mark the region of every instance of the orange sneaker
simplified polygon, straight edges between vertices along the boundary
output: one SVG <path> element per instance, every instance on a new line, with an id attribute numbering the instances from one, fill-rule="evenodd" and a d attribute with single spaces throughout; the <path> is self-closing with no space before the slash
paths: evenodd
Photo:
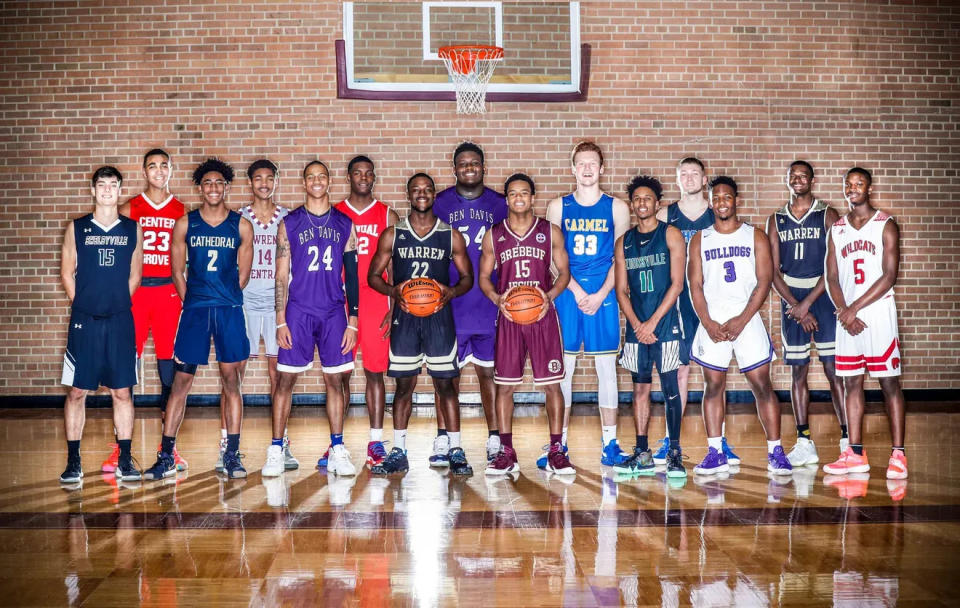
<path id="1" fill-rule="evenodd" d="M 898 449 L 893 450 L 888 462 L 888 467 L 886 473 L 887 479 L 898 480 L 906 479 L 908 476 L 906 456 L 903 451 Z"/>
<path id="2" fill-rule="evenodd" d="M 114 472 L 118 465 L 119 451 L 119 447 L 117 443 L 111 443 L 112 452 L 102 464 L 101 467 L 102 472 L 109 473 Z"/>
<path id="3" fill-rule="evenodd" d="M 839 460 L 823 466 L 823 470 L 827 473 L 833 475 L 842 475 L 850 473 L 867 473 L 870 469 L 865 450 L 863 455 L 857 455 L 849 446 L 840 456 Z"/>
<path id="4" fill-rule="evenodd" d="M 893 479 L 888 479 L 886 482 L 888 492 L 892 500 L 896 502 L 902 501 L 905 497 L 907 492 L 907 487 L 908 481 L 904 479 L 897 480 Z"/>
<path id="5" fill-rule="evenodd" d="M 823 480 L 825 486 L 835 488 L 838 492 L 839 497 L 845 499 L 861 498 L 867 496 L 869 481 L 869 473 L 851 473 L 844 475 L 826 475 Z"/>

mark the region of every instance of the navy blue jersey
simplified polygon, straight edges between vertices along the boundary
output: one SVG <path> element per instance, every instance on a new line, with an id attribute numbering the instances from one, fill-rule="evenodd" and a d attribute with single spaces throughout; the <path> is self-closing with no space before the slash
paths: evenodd
<path id="1" fill-rule="evenodd" d="M 433 228 L 423 237 L 418 236 L 415 230 L 411 227 L 407 218 L 402 218 L 395 226 L 392 258 L 394 283 L 398 284 L 413 278 L 431 278 L 444 285 L 450 285 L 450 262 L 452 258 L 452 228 L 438 218 Z"/>
<path id="2" fill-rule="evenodd" d="M 663 301 L 665 295 L 671 284 L 671 261 L 666 236 L 668 226 L 663 222 L 659 222 L 654 232 L 643 233 L 634 228 L 625 233 L 623 243 L 623 251 L 633 311 L 642 323 L 650 318 Z M 677 340 L 681 337 L 677 307 L 673 306 L 657 324 L 655 335 L 659 341 Z M 632 328 L 628 323 L 626 333 L 627 342 L 637 342 Z"/>
<path id="3" fill-rule="evenodd" d="M 121 215 L 111 226 L 103 226 L 95 220 L 92 213 L 74 220 L 73 226 L 77 255 L 75 296 L 72 305 L 73 310 L 94 316 L 107 316 L 131 310 L 131 301 L 129 282 L 132 258 L 137 246 L 137 222 Z"/>
<path id="4" fill-rule="evenodd" d="M 818 279 L 823 273 L 826 250 L 826 240 L 827 232 L 825 225 L 827 204 L 815 199 L 811 206 L 801 219 L 795 218 L 790 211 L 788 204 L 775 212 L 776 229 L 779 239 L 780 272 L 789 277 L 807 279 Z"/>
<path id="5" fill-rule="evenodd" d="M 572 277 L 577 280 L 581 277 L 592 277 L 606 274 L 613 262 L 613 249 L 616 241 L 613 213 L 613 198 L 604 192 L 593 206 L 580 205 L 573 194 L 565 195 L 562 200 L 562 219 L 561 226 L 569 259 L 569 265 Z"/>
<path id="6" fill-rule="evenodd" d="M 237 254 L 241 241 L 239 225 L 242 218 L 238 212 L 230 211 L 226 219 L 215 227 L 204 222 L 199 209 L 188 213 L 188 227 L 186 237 L 188 266 L 186 296 L 183 304 L 183 308 L 191 308 L 225 306 L 243 306 L 243 295 L 240 287 Z"/>
<path id="7" fill-rule="evenodd" d="M 708 207 L 698 218 L 692 220 L 682 213 L 680 210 L 678 201 L 667 207 L 667 217 L 666 224 L 674 226 L 680 230 L 683 235 L 685 243 L 688 243 L 694 234 L 699 231 L 710 226 L 714 223 L 714 214 L 712 209 Z"/>

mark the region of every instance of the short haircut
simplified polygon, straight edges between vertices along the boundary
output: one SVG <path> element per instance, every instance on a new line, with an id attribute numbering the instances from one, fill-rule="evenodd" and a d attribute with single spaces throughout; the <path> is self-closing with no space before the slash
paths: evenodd
<path id="1" fill-rule="evenodd" d="M 628 196 L 628 200 L 632 200 L 633 195 L 636 190 L 641 187 L 645 187 L 651 189 L 654 193 L 657 200 L 661 200 L 662 196 L 662 185 L 660 181 L 654 177 L 647 175 L 638 175 L 631 180 L 627 185 L 626 189 Z"/>
<path id="2" fill-rule="evenodd" d="M 113 177 L 117 179 L 118 183 L 122 184 L 123 179 L 122 175 L 118 169 L 112 166 L 102 166 L 94 171 L 91 180 L 91 185 L 95 187 L 98 180 L 105 178 Z"/>
<path id="3" fill-rule="evenodd" d="M 453 163 L 455 164 L 458 156 L 464 152 L 473 152 L 479 155 L 481 163 L 484 163 L 484 153 L 480 147 L 472 142 L 466 141 L 457 146 L 453 155 Z"/>
<path id="4" fill-rule="evenodd" d="M 575 159 L 576 155 L 582 152 L 594 152 L 598 154 L 601 166 L 604 166 L 604 157 L 601 149 L 594 141 L 580 141 L 575 147 L 571 155 L 571 163 L 575 165 Z"/>
<path id="5" fill-rule="evenodd" d="M 232 183 L 234 176 L 234 170 L 230 165 L 217 158 L 209 158 L 198 166 L 193 173 L 192 179 L 195 184 L 199 186 L 205 174 L 212 171 L 219 172 L 227 183 Z"/>
<path id="6" fill-rule="evenodd" d="M 505 180 L 504 185 L 504 195 L 506 195 L 510 184 L 515 181 L 524 181 L 530 186 L 531 195 L 536 195 L 536 189 L 533 179 L 525 173 L 519 172 L 515 173 Z"/>
<path id="7" fill-rule="evenodd" d="M 815 175 L 814 169 L 811 164 L 804 160 L 796 160 L 790 164 L 788 168 L 788 173 L 795 166 L 802 166 L 806 167 L 810 174 L 811 180 Z"/>
<path id="8" fill-rule="evenodd" d="M 712 191 L 716 186 L 721 185 L 726 185 L 732 188 L 735 196 L 738 196 L 738 187 L 736 182 L 732 177 L 721 175 L 716 177 L 709 182 L 709 186 Z"/>
<path id="9" fill-rule="evenodd" d="M 423 172 L 418 172 L 411 176 L 408 180 L 406 185 L 406 189 L 407 193 L 409 193 L 412 182 L 419 177 L 423 177 L 427 178 L 430 182 L 432 187 L 436 190 L 435 182 L 431 176 Z"/>
<path id="10" fill-rule="evenodd" d="M 685 164 L 695 164 L 699 166 L 702 172 L 706 172 L 704 164 L 698 158 L 690 156 L 692 157 L 685 157 L 678 163 L 677 168 Z"/>
<path id="11" fill-rule="evenodd" d="M 329 178 L 330 173 L 329 168 L 326 164 L 318 159 L 315 159 L 308 162 L 304 167 L 302 173 L 302 177 L 305 178 L 308 170 L 311 166 L 315 165 L 319 165 L 323 167 L 327 173 Z"/>
<path id="12" fill-rule="evenodd" d="M 161 155 L 165 157 L 169 162 L 170 158 L 168 153 L 164 150 L 159 148 L 154 148 L 145 153 L 143 157 L 143 167 L 146 168 L 148 158 L 155 155 Z"/>
<path id="13" fill-rule="evenodd" d="M 359 163 L 364 162 L 369 163 L 375 170 L 375 165 L 372 160 L 368 157 L 364 155 L 359 155 L 354 157 L 348 162 L 347 169 L 347 173 L 350 174 L 354 166 Z"/>
<path id="14" fill-rule="evenodd" d="M 847 171 L 844 175 L 844 182 L 850 174 L 855 173 L 862 175 L 867 181 L 868 185 L 872 185 L 872 176 L 871 172 L 864 168 L 856 166 Z"/>
<path id="15" fill-rule="evenodd" d="M 258 159 L 249 165 L 246 171 L 248 178 L 252 180 L 254 172 L 262 168 L 269 168 L 275 177 L 278 172 L 278 168 L 277 165 L 268 159 Z"/>

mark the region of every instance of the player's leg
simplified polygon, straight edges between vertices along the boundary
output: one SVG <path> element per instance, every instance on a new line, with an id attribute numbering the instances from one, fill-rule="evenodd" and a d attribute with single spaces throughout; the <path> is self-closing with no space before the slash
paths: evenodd
<path id="1" fill-rule="evenodd" d="M 242 422 L 243 405 L 241 388 L 242 378 L 241 373 L 250 354 L 250 343 L 246 331 L 246 320 L 242 306 L 214 308 L 212 312 L 215 319 L 213 335 L 221 379 L 222 392 L 225 397 L 221 402 L 227 430 L 227 443 L 223 458 L 223 471 L 230 478 L 245 477 L 247 473 L 239 458 L 239 445 Z"/>
<path id="2" fill-rule="evenodd" d="M 514 408 L 514 393 L 516 384 L 497 384 L 495 390 L 495 403 L 497 420 L 501 421 L 500 426 L 500 449 L 494 459 L 488 462 L 484 473 L 488 475 L 504 475 L 516 472 L 520 469 L 512 440 L 512 420 Z"/>
<path id="3" fill-rule="evenodd" d="M 597 392 L 602 432 L 601 461 L 603 465 L 611 466 L 624 463 L 631 456 L 622 451 L 617 441 L 618 406 L 619 396 L 616 365 L 616 356 L 620 346 L 620 333 L 619 310 L 615 294 L 612 290 L 594 315 L 582 315 L 583 328 L 584 354 L 593 355 L 598 384 Z"/>
<path id="4" fill-rule="evenodd" d="M 766 363 L 744 372 L 747 380 L 755 399 L 759 416 L 766 436 L 768 459 L 768 471 L 778 474 L 790 474 L 792 467 L 783 450 L 781 443 L 780 425 L 781 421 L 781 408 L 770 379 L 770 364 Z"/>
<path id="5" fill-rule="evenodd" d="M 473 471 L 468 463 L 461 445 L 459 402 L 454 380 L 459 378 L 458 347 L 452 312 L 448 307 L 422 320 L 420 340 L 425 358 L 427 371 L 432 378 L 435 391 L 439 396 L 450 444 L 448 455 L 450 470 L 455 475 L 471 475 Z"/>
<path id="6" fill-rule="evenodd" d="M 905 438 L 905 402 L 899 376 L 878 378 L 883 395 L 891 432 L 892 448 L 886 475 L 887 479 L 906 479 L 908 475 L 904 444 Z"/>
<path id="7" fill-rule="evenodd" d="M 467 460 L 461 444 L 460 417 L 458 397 L 453 378 L 446 378 L 431 374 L 433 378 L 434 390 L 440 397 L 444 412 L 450 444 L 448 455 L 450 470 L 453 475 L 472 475 L 473 471 Z"/>
<path id="8" fill-rule="evenodd" d="M 636 442 L 630 458 L 624 462 L 613 466 L 615 472 L 621 474 L 654 474 L 653 452 L 649 449 L 647 434 L 650 416 L 650 399 L 652 378 L 653 354 L 655 350 L 651 345 L 628 342 L 624 344 L 622 361 L 631 373 L 632 385 L 632 411 L 636 436 Z"/>
<path id="9" fill-rule="evenodd" d="M 479 360 L 474 362 L 473 368 L 476 373 L 480 390 L 481 400 L 488 432 L 488 438 L 485 446 L 488 462 L 499 452 L 501 446 L 500 433 L 495 402 L 495 393 L 496 389 L 494 381 L 493 354 L 491 347 L 489 365 L 481 364 Z M 491 336 L 490 343 L 494 342 Z"/>
<path id="10" fill-rule="evenodd" d="M 150 302 L 149 326 L 152 333 L 157 362 L 157 368 L 161 386 L 160 401 L 161 419 L 163 419 L 172 388 L 176 371 L 174 356 L 174 345 L 182 309 L 182 302 L 175 286 L 171 285 L 149 288 L 147 292 Z M 178 471 L 188 469 L 188 462 L 175 450 L 173 456 Z"/>
<path id="11" fill-rule="evenodd" d="M 393 447 L 383 462 L 370 468 L 372 474 L 389 474 L 408 471 L 409 467 L 406 451 L 407 426 L 412 409 L 412 395 L 425 357 L 422 346 L 420 328 L 423 320 L 395 309 L 393 316 L 394 322 L 391 333 L 389 347 L 389 358 L 387 374 L 396 380 L 393 404 Z"/>
<path id="12" fill-rule="evenodd" d="M 555 299 L 555 306 L 561 331 L 564 353 L 563 357 L 564 375 L 561 385 L 561 390 L 564 401 L 564 413 L 562 431 L 562 444 L 565 451 L 567 446 L 567 439 L 572 401 L 572 382 L 576 367 L 577 355 L 580 351 L 583 343 L 583 316 L 571 291 L 565 290 Z M 543 453 L 537 462 L 538 467 L 545 468 L 547 460 L 547 454 Z"/>
<path id="13" fill-rule="evenodd" d="M 371 467 L 383 462 L 387 455 L 383 443 L 383 432 L 386 397 L 384 377 L 383 371 L 374 371 L 364 368 L 365 382 L 365 393 L 370 425 L 370 431 L 367 449 L 366 464 Z M 350 393 L 345 391 L 345 396 Z"/>
<path id="14" fill-rule="evenodd" d="M 330 429 L 330 450 L 327 467 L 328 472 L 343 476 L 351 476 L 356 474 L 356 469 L 350 459 L 349 453 L 343 443 L 343 428 L 346 409 L 346 399 L 342 387 L 342 377 L 347 372 L 343 371 L 337 372 L 335 367 L 324 366 L 324 383 L 327 388 L 326 395 L 326 408 Z"/>
<path id="15" fill-rule="evenodd" d="M 117 438 L 120 452 L 115 476 L 124 481 L 140 481 L 141 473 L 132 463 L 131 447 L 134 422 L 134 407 L 131 388 L 110 389 L 112 401 L 112 408 L 114 427 L 117 433 Z"/>
<path id="16" fill-rule="evenodd" d="M 450 439 L 448 433 L 445 411 L 440 394 L 434 389 L 434 397 L 435 413 L 437 421 L 437 432 L 433 442 L 431 455 L 427 458 L 431 467 L 444 467 L 449 466 L 449 461 L 448 456 L 450 448 Z M 455 381 L 455 390 L 459 395 L 459 377 Z"/>
<path id="17" fill-rule="evenodd" d="M 79 483 L 83 477 L 80 454 L 80 444 L 85 423 L 85 400 L 88 391 L 83 389 L 71 386 L 68 390 L 64 406 L 64 423 L 67 446 L 67 466 L 59 478 L 61 483 Z"/>
<path id="18" fill-rule="evenodd" d="M 514 388 L 521 383 L 527 354 L 527 349 L 522 336 L 522 328 L 517 324 L 497 319 L 494 352 L 494 370 L 496 419 L 499 423 L 500 448 L 493 460 L 488 462 L 485 474 L 490 475 L 505 475 L 519 470 L 518 459 L 513 445 L 512 422 L 514 407 Z"/>
<path id="19" fill-rule="evenodd" d="M 284 366 L 278 371 L 276 387 L 271 398 L 271 428 L 272 434 L 271 445 L 268 449 L 265 463 L 261 471 L 262 476 L 267 477 L 279 476 L 286 469 L 283 452 L 284 444 L 284 437 L 290 412 L 292 407 L 292 398 L 293 390 L 300 374 L 295 372 L 286 371 L 288 367 Z"/>
<path id="20" fill-rule="evenodd" d="M 679 478 L 686 477 L 686 471 L 682 461 L 682 452 L 680 444 L 680 433 L 683 414 L 681 402 L 681 395 L 677 375 L 679 365 L 672 369 L 673 365 L 667 366 L 663 362 L 666 357 L 662 355 L 659 370 L 660 383 L 665 403 L 665 412 L 669 441 L 669 448 L 666 459 L 667 473 L 667 478 Z M 683 344 L 679 341 L 675 341 L 676 347 L 679 351 L 679 360 L 687 360 L 686 354 L 682 352 Z"/>
<path id="21" fill-rule="evenodd" d="M 723 422 L 725 415 L 725 403 L 724 396 L 726 384 L 726 370 L 703 367 L 705 386 L 702 402 L 702 412 L 708 445 L 708 452 L 703 461 L 695 467 L 694 472 L 698 474 L 712 474 L 726 471 L 730 468 L 722 451 L 721 438 Z"/>
<path id="22" fill-rule="evenodd" d="M 363 365 L 365 380 L 365 397 L 370 427 L 366 460 L 367 466 L 372 467 L 383 462 L 387 455 L 383 442 L 383 427 L 386 398 L 384 374 L 388 367 L 389 357 L 389 340 L 383 338 L 384 329 L 381 324 L 389 311 L 388 300 L 376 292 L 360 290 L 360 315 L 358 319 L 358 352 L 362 352 Z M 349 377 L 344 382 L 344 395 L 349 399 Z"/>
<path id="23" fill-rule="evenodd" d="M 61 483 L 79 483 L 83 477 L 80 455 L 80 442 L 85 422 L 85 400 L 87 391 L 99 389 L 99 368 L 97 364 L 102 356 L 103 348 L 99 337 L 101 321 L 72 310 L 68 328 L 67 342 L 63 362 L 61 383 L 68 387 L 64 408 L 64 423 L 67 446 L 67 466 L 60 478 Z"/>
<path id="24" fill-rule="evenodd" d="M 837 376 L 834 358 L 830 357 L 829 359 L 821 358 L 821 363 L 823 367 L 823 371 L 828 381 L 832 404 L 841 430 L 841 435 L 840 446 L 841 452 L 845 451 L 849 443 L 847 420 L 844 405 L 844 401 L 843 384 L 842 379 Z"/>
<path id="25" fill-rule="evenodd" d="M 198 364 L 176 362 L 176 370 L 170 396 L 163 419 L 161 440 L 161 444 L 157 460 L 152 467 L 144 471 L 144 479 L 151 480 L 158 480 L 176 474 L 176 466 L 173 455 L 175 448 L 176 437 L 184 417 L 186 405 L 186 400 L 192 386 Z M 177 358 L 183 355 L 186 348 L 181 346 Z M 209 334 L 204 335 L 209 349 Z M 178 342 L 182 344 L 186 341 L 178 338 Z M 206 353 L 202 355 L 205 364 Z"/>

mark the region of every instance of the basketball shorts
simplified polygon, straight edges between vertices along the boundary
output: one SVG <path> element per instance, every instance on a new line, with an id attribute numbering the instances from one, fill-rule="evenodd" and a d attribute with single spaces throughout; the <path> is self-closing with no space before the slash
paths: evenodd
<path id="1" fill-rule="evenodd" d="M 621 366 L 630 372 L 634 384 L 652 384 L 652 371 L 655 364 L 660 375 L 677 370 L 680 366 L 689 364 L 689 352 L 684 341 L 679 339 L 669 341 L 658 341 L 653 344 L 645 344 L 629 341 L 625 342 L 621 351 L 619 362 Z"/>
<path id="2" fill-rule="evenodd" d="M 689 288 L 685 280 L 683 290 L 678 298 L 677 307 L 680 318 L 680 322 L 683 332 L 682 340 L 684 341 L 687 352 L 691 352 L 693 341 L 700 324 L 699 318 L 694 310 L 690 296 Z"/>
<path id="3" fill-rule="evenodd" d="M 357 346 L 353 353 L 355 358 L 358 352 L 362 353 L 362 367 L 370 372 L 381 373 L 387 370 L 388 364 L 390 339 L 381 337 L 386 327 L 381 329 L 380 325 L 390 308 L 390 301 L 388 297 L 372 289 L 360 287 L 359 297 L 358 334 Z"/>
<path id="4" fill-rule="evenodd" d="M 61 379 L 62 384 L 85 390 L 96 390 L 101 386 L 113 389 L 130 388 L 138 383 L 134 319 L 130 311 L 104 317 L 96 317 L 72 310 Z"/>
<path id="5" fill-rule="evenodd" d="M 735 355 L 739 371 L 746 372 L 771 362 L 776 358 L 771 340 L 759 315 L 755 314 L 748 322 L 735 341 L 713 342 L 703 326 L 698 327 L 689 358 L 706 368 L 726 372 L 732 359 Z"/>
<path id="6" fill-rule="evenodd" d="M 825 292 L 813 302 L 809 310 L 817 321 L 818 329 L 813 332 L 808 332 L 797 322 L 787 316 L 787 303 L 781 300 L 781 334 L 784 351 L 784 362 L 788 365 L 804 365 L 810 362 L 811 338 L 816 346 L 818 357 L 821 362 L 834 360 L 836 341 L 836 325 L 835 308 Z M 792 295 L 800 301 L 810 293 L 811 289 L 805 288 L 790 287 Z"/>
<path id="7" fill-rule="evenodd" d="M 350 371 L 354 368 L 353 352 L 342 353 L 341 345 L 347 326 L 346 308 L 336 308 L 326 313 L 308 312 L 288 302 L 285 319 L 291 334 L 292 349 L 279 349 L 277 364 L 278 371 L 290 373 L 300 373 L 311 369 L 313 363 L 315 349 L 318 353 L 323 373 L 332 374 Z"/>
<path id="8" fill-rule="evenodd" d="M 220 306 L 216 307 L 206 307 L 184 308 L 181 314 L 174 349 L 174 356 L 181 363 L 205 366 L 208 362 L 211 337 L 214 343 L 216 360 L 222 363 L 235 363 L 249 358 L 250 344 L 247 336 L 245 316 L 242 306 Z"/>
<path id="9" fill-rule="evenodd" d="M 902 372 L 901 358 L 895 300 L 893 296 L 888 296 L 859 311 L 857 316 L 868 326 L 859 334 L 853 337 L 838 323 L 836 323 L 837 344 L 836 349 L 836 375 L 841 376 L 858 376 L 867 371 L 871 377 L 885 377 L 900 376 Z"/>
<path id="10" fill-rule="evenodd" d="M 453 378 L 459 376 L 457 339 L 451 309 L 448 305 L 428 317 L 419 317 L 403 312 L 398 306 L 394 311 L 392 330 L 390 338 L 388 376 L 396 378 L 415 376 L 419 374 L 423 364 L 426 363 L 428 374 L 436 378 Z"/>
<path id="11" fill-rule="evenodd" d="M 495 348 L 497 337 L 497 333 L 457 333 L 459 367 L 461 368 L 470 363 L 482 367 L 490 368 L 495 366 Z"/>
<path id="12" fill-rule="evenodd" d="M 529 354 L 535 387 L 562 382 L 564 376 L 563 355 L 563 346 L 558 318 L 555 309 L 548 312 L 544 318 L 533 324 L 521 325 L 498 316 L 496 330 L 495 369 L 494 382 L 503 385 L 518 385 L 522 382 L 526 360 Z"/>
<path id="13" fill-rule="evenodd" d="M 619 309 L 616 298 L 615 290 L 611 290 L 595 314 L 587 315 L 580 310 L 572 292 L 568 289 L 562 292 L 555 302 L 562 334 L 564 352 L 568 354 L 577 354 L 582 346 L 585 355 L 605 355 L 618 353 L 620 342 L 620 328 Z M 577 281 L 587 293 L 593 293 L 599 290 L 606 278 L 606 274 L 590 277 L 577 277 Z"/>
<path id="14" fill-rule="evenodd" d="M 132 310 L 135 328 L 137 357 L 141 357 L 149 333 L 152 332 L 156 357 L 160 359 L 173 359 L 174 342 L 177 332 L 182 303 L 174 284 L 155 286 L 139 286 L 132 296 Z"/>
<path id="15" fill-rule="evenodd" d="M 278 353 L 278 347 L 276 337 L 276 311 L 263 312 L 251 311 L 245 309 L 246 327 L 247 336 L 250 347 L 250 355 L 252 359 L 258 356 L 261 339 L 263 340 L 266 357 L 276 357 Z"/>

